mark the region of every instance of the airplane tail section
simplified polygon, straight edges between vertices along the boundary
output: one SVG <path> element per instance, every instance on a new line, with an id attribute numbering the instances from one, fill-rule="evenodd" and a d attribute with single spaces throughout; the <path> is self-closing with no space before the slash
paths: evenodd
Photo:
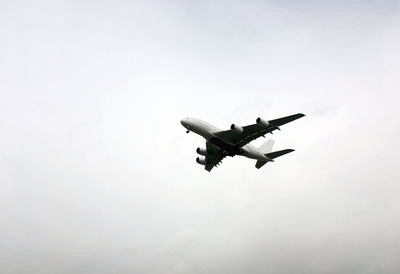
<path id="1" fill-rule="evenodd" d="M 273 160 L 275 158 L 282 156 L 286 154 L 295 151 L 292 149 L 286 149 L 282 150 L 268 153 L 265 154 L 265 156 Z M 258 169 L 260 168 L 268 162 L 269 161 L 258 160 L 256 163 L 255 167 Z"/>
<path id="2" fill-rule="evenodd" d="M 283 150 L 277 151 L 265 154 L 268 158 L 272 159 L 282 156 L 286 154 L 295 151 L 292 149 L 285 149 Z"/>
<path id="3" fill-rule="evenodd" d="M 259 150 L 264 154 L 268 153 L 272 151 L 272 148 L 274 144 L 274 140 L 270 139 L 268 140 L 263 144 L 259 147 Z"/>

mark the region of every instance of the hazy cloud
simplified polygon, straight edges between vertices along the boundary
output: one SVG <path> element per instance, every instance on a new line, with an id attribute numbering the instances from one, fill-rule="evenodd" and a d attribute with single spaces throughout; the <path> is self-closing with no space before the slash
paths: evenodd
<path id="1" fill-rule="evenodd" d="M 3 1 L 0 5 L 0 129 L 0 263 L 3 273 L 347 273 L 399 273 L 400 231 L 399 173 L 396 153 L 399 149 L 400 119 L 397 114 L 399 95 L 400 37 L 398 33 L 400 14 L 398 1 L 171 1 L 45 1 L 37 3 Z M 251 160 L 238 157 L 225 159 L 222 166 L 209 174 L 194 162 L 196 147 L 205 145 L 200 137 L 186 133 L 178 121 L 185 117 L 198 117 L 225 129 L 232 123 L 250 124 L 259 116 L 271 119 L 298 112 L 308 115 L 273 135 L 276 149 L 293 148 L 297 151 L 257 170 Z"/>

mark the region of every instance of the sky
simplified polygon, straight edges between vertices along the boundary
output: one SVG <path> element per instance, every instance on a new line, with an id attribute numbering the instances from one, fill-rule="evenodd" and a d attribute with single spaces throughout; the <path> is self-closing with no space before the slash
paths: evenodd
<path id="1" fill-rule="evenodd" d="M 0 5 L 0 255 L 1 274 L 40 273 L 268 273 L 281 274 L 304 273 L 400 273 L 400 234 L 400 172 L 398 166 L 400 119 L 398 112 L 400 93 L 400 3 L 396 1 L 115 1 L 3 1 Z M 206 146 L 203 138 L 192 133 L 186 134 L 179 121 L 186 117 L 197 117 L 225 130 L 232 124 L 245 125 L 254 123 L 257 116 L 269 120 L 302 112 L 305 117 L 283 126 L 281 131 L 267 137 L 275 140 L 274 150 L 293 148 L 295 152 L 284 156 L 258 170 L 254 160 L 238 157 L 224 159 L 222 165 L 209 173 L 196 163 L 196 148 Z M 261 138 L 253 143 L 260 146 L 265 140 Z"/>

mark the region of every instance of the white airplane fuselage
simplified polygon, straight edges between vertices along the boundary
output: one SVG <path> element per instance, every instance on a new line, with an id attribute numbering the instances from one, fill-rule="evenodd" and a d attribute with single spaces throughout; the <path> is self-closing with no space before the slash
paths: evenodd
<path id="1" fill-rule="evenodd" d="M 203 137 L 208 141 L 214 138 L 218 138 L 214 133 L 222 130 L 210 124 L 199 119 L 193 118 L 186 118 L 181 120 L 181 124 L 186 128 L 188 132 L 190 131 L 195 133 Z M 248 158 L 265 161 L 273 161 L 273 160 L 264 155 L 259 149 L 254 146 L 250 144 L 247 144 L 239 148 L 241 149 L 241 153 L 235 154 L 236 155 L 244 156 Z M 222 151 L 224 149 L 220 147 L 219 147 Z M 215 143 L 214 145 L 218 147 Z"/>

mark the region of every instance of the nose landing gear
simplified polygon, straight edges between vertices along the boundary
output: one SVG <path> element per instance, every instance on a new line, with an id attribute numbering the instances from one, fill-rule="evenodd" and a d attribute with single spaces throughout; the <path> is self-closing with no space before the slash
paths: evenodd
<path id="1" fill-rule="evenodd" d="M 186 131 L 187 135 L 190 131 L 188 130 Z"/>

